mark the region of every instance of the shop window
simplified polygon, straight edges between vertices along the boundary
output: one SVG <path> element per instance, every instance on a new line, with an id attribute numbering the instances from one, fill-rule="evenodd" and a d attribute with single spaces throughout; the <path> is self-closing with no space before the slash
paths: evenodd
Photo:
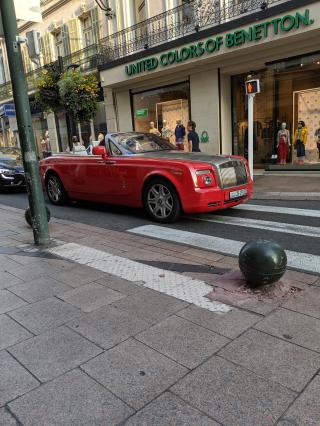
<path id="1" fill-rule="evenodd" d="M 140 132 L 149 132 L 152 125 L 154 124 L 155 130 L 161 134 L 165 123 L 166 125 L 166 136 L 173 144 L 175 141 L 174 132 L 178 120 L 186 127 L 189 119 L 189 82 L 178 84 L 132 94 L 133 115 L 134 129 Z"/>
<path id="2" fill-rule="evenodd" d="M 289 132 L 291 144 L 294 140 L 295 132 L 300 120 L 304 121 L 308 132 L 305 147 L 305 154 L 303 161 L 307 164 L 319 162 L 320 132 L 320 60 L 315 60 L 311 63 L 298 65 L 280 69 L 268 69 L 255 73 L 261 79 L 261 93 L 255 96 L 254 117 L 254 162 L 257 167 L 279 161 L 278 138 L 282 123 L 286 123 L 286 127 Z M 246 75 L 232 77 L 233 101 L 233 149 L 235 154 L 247 156 L 248 152 L 248 134 L 247 101 L 244 86 Z M 287 146 L 286 161 L 295 163 L 298 161 L 296 148 Z"/>

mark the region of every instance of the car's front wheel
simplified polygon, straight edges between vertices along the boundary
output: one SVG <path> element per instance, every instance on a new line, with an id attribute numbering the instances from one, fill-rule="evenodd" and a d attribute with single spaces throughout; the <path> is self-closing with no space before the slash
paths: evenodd
<path id="1" fill-rule="evenodd" d="M 150 217 L 155 221 L 165 223 L 169 223 L 177 221 L 181 214 L 181 205 L 179 197 L 175 188 L 170 182 L 165 179 L 158 178 L 149 182 L 146 186 L 144 191 L 143 198 L 144 207 Z"/>
<path id="2" fill-rule="evenodd" d="M 55 205 L 64 205 L 67 200 L 67 194 L 65 190 L 61 181 L 58 176 L 54 174 L 51 174 L 47 177 L 46 182 L 46 189 L 48 197 L 51 203 Z"/>

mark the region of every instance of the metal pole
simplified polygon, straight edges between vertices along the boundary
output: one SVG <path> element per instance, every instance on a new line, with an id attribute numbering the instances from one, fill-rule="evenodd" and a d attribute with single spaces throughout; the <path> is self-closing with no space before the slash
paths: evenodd
<path id="1" fill-rule="evenodd" d="M 18 129 L 25 173 L 29 203 L 32 217 L 34 240 L 36 245 L 44 245 L 49 243 L 49 235 L 47 217 L 36 152 L 35 140 L 32 125 L 32 121 L 26 82 L 21 54 L 20 44 L 17 41 L 18 32 L 14 4 L 13 0 L 1 0 L 0 5 L 8 59 L 15 106 L 17 119 Z"/>
<path id="2" fill-rule="evenodd" d="M 252 179 L 253 179 L 253 140 L 254 130 L 253 132 L 254 122 L 254 94 L 250 94 L 249 96 L 248 94 L 248 158 L 249 168 Z"/>

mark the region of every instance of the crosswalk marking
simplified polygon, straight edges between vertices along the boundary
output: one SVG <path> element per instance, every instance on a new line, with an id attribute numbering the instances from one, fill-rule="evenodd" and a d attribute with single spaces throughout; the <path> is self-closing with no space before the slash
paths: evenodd
<path id="1" fill-rule="evenodd" d="M 236 226 L 274 231 L 285 233 L 300 235 L 319 238 L 320 236 L 320 227 L 316 227 L 285 223 L 261 220 L 236 217 L 225 216 L 211 215 L 202 215 L 200 216 L 193 216 L 191 217 L 193 220 L 224 224 Z"/>
<path id="2" fill-rule="evenodd" d="M 154 225 L 147 225 L 134 228 L 129 230 L 129 232 L 136 234 L 160 239 L 172 242 L 181 243 L 200 248 L 217 252 L 228 255 L 233 255 L 237 256 L 245 242 L 228 239 L 186 231 Z M 286 250 L 288 261 L 288 266 L 292 268 L 301 270 L 312 273 L 320 273 L 320 256 L 292 251 Z"/>
<path id="3" fill-rule="evenodd" d="M 50 253 L 61 257 L 96 269 L 122 278 L 135 283 L 138 283 L 144 287 L 169 295 L 213 312 L 221 313 L 225 313 L 233 309 L 229 306 L 219 302 L 210 301 L 206 296 L 212 291 L 212 287 L 203 281 L 192 279 L 191 277 L 144 264 L 100 250 L 75 243 L 66 243 L 47 250 Z"/>
<path id="4" fill-rule="evenodd" d="M 320 210 L 291 208 L 267 205 L 249 204 L 242 204 L 232 208 L 232 210 L 242 210 L 247 211 L 262 212 L 282 214 L 299 216 L 312 217 L 320 218 Z"/>

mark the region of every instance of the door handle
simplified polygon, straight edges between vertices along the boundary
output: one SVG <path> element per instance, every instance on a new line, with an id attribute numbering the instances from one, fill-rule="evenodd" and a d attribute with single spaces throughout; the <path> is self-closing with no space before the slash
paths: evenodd
<path id="1" fill-rule="evenodd" d="M 112 160 L 101 160 L 97 162 L 100 164 L 116 164 L 116 161 Z"/>

